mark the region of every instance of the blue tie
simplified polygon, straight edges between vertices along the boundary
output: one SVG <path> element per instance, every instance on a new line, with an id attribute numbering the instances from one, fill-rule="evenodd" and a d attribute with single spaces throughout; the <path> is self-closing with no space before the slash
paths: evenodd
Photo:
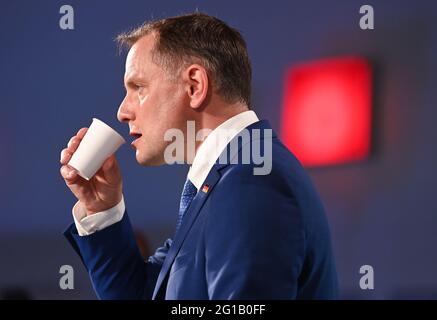
<path id="1" fill-rule="evenodd" d="M 186 211 L 197 192 L 197 189 L 192 182 L 188 179 L 187 179 L 184 185 L 180 201 L 180 204 L 178 218 L 176 226 L 176 233 L 180 227 L 184 215 Z"/>

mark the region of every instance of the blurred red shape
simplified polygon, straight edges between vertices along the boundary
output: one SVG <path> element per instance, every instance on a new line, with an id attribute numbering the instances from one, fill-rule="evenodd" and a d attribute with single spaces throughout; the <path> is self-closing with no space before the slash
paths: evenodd
<path id="1" fill-rule="evenodd" d="M 284 100 L 283 104 L 281 134 L 284 143 L 297 157 L 304 166 L 321 166 L 351 162 L 366 159 L 370 153 L 372 104 L 372 70 L 368 61 L 360 57 L 346 57 L 326 59 L 297 65 L 289 69 L 286 76 Z"/>

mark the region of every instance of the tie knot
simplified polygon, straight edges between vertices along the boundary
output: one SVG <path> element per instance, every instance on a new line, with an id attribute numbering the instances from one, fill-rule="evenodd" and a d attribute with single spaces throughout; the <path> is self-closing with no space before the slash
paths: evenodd
<path id="1" fill-rule="evenodd" d="M 196 195 L 197 191 L 197 189 L 192 182 L 188 179 L 187 179 L 184 185 L 184 187 L 182 193 L 182 197 L 193 197 Z"/>

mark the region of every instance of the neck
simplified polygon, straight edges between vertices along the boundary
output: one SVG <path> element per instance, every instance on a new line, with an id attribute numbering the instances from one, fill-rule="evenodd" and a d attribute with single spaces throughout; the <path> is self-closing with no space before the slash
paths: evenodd
<path id="1" fill-rule="evenodd" d="M 229 104 L 225 103 L 216 103 L 218 104 L 208 106 L 200 112 L 199 117 L 196 121 L 196 131 L 203 129 L 208 129 L 212 131 L 224 122 L 229 119 L 236 115 L 249 110 L 248 106 L 246 104 L 240 103 Z M 195 145 L 196 152 L 204 140 L 207 138 L 207 134 L 202 141 L 196 141 L 196 147 Z"/>

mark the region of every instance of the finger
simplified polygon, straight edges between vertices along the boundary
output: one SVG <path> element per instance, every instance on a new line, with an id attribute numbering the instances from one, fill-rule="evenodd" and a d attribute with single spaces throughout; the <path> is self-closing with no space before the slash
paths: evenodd
<path id="1" fill-rule="evenodd" d="M 65 165 L 61 167 L 60 172 L 62 177 L 63 177 L 67 184 L 71 184 L 75 182 L 77 180 L 78 176 L 77 171 L 73 168 L 67 165 Z"/>
<path id="2" fill-rule="evenodd" d="M 84 128 L 79 129 L 76 135 L 79 139 L 82 139 L 86 133 L 88 129 L 87 127 L 82 127 Z"/>
<path id="3" fill-rule="evenodd" d="M 66 164 L 70 161 L 72 154 L 67 148 L 66 148 L 61 151 L 60 159 L 60 163 L 62 164 Z"/>
<path id="4" fill-rule="evenodd" d="M 79 130 L 76 135 L 71 138 L 67 145 L 67 147 L 71 153 L 74 153 L 77 149 L 81 141 L 85 135 L 88 129 L 88 128 L 85 127 L 80 129 Z"/>
<path id="5" fill-rule="evenodd" d="M 69 141 L 67 145 L 67 148 L 70 153 L 74 153 L 77 149 L 80 143 L 81 139 L 76 136 L 73 136 Z"/>

